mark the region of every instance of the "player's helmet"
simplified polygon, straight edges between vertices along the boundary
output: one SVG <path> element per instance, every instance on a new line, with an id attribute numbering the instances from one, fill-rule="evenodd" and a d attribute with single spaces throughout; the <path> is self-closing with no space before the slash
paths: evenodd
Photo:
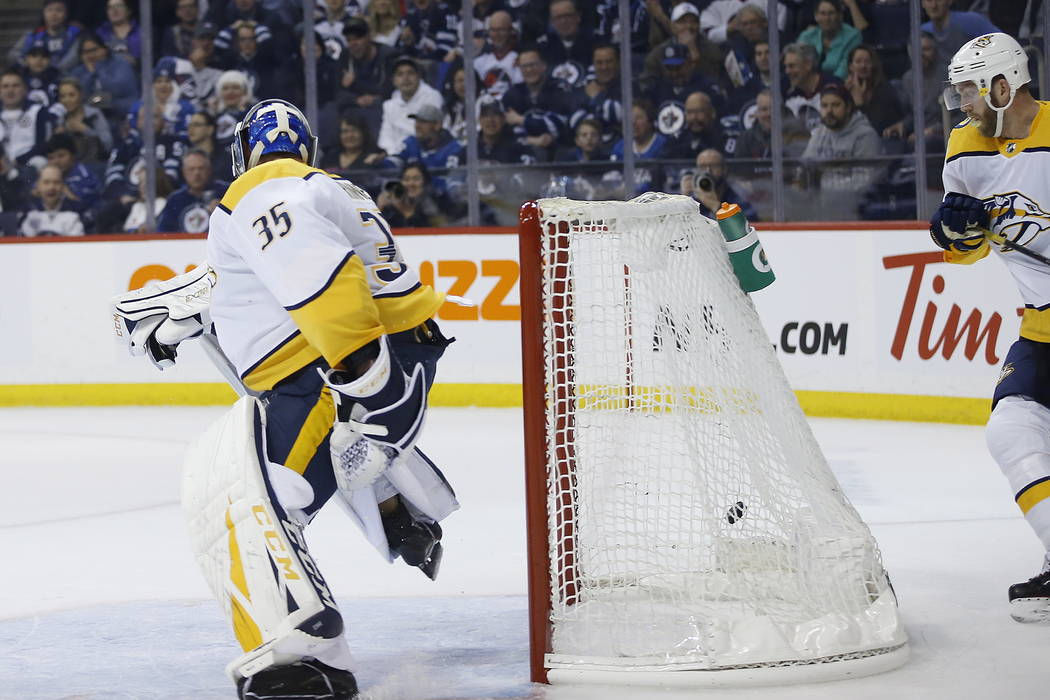
<path id="1" fill-rule="evenodd" d="M 306 118 L 300 110 L 290 103 L 279 99 L 268 99 L 259 102 L 250 109 L 236 126 L 231 151 L 234 177 L 238 177 L 247 170 L 257 165 L 263 155 L 274 153 L 287 153 L 295 155 L 308 165 L 314 166 L 318 151 L 318 139 L 313 133 Z"/>
<path id="2" fill-rule="evenodd" d="M 1012 104 L 1017 89 L 1031 81 L 1028 65 L 1028 57 L 1018 42 L 1007 34 L 998 32 L 978 37 L 970 41 L 957 51 L 948 67 L 948 85 L 944 92 L 944 103 L 950 109 L 957 109 L 983 98 L 990 108 L 997 112 L 997 122 L 996 137 L 1001 133 L 1003 112 Z M 1003 76 L 1010 87 L 1010 99 L 1004 107 L 997 107 L 992 104 L 990 93 L 993 81 L 997 76 Z"/>

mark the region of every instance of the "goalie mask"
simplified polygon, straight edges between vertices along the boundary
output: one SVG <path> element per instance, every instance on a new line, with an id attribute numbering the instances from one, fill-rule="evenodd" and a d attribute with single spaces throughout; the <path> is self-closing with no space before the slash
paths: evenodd
<path id="1" fill-rule="evenodd" d="M 948 85 L 944 92 L 944 101 L 947 109 L 958 109 L 983 98 L 989 108 L 996 112 L 996 125 L 994 136 L 1000 137 L 1003 125 L 1003 114 L 1011 105 L 1018 89 L 1031 81 L 1028 66 L 1028 58 L 1021 46 L 1014 38 L 1004 33 L 993 33 L 978 37 L 965 44 L 953 57 L 948 68 Z M 1003 76 L 1010 87 L 1010 97 L 1006 105 L 997 108 L 991 101 L 991 88 L 995 78 Z"/>
<path id="2" fill-rule="evenodd" d="M 306 118 L 300 110 L 290 103 L 279 99 L 266 99 L 253 106 L 235 128 L 233 142 L 230 147 L 232 158 L 234 177 L 238 177 L 251 168 L 258 165 L 262 156 L 274 153 L 286 153 L 297 157 L 308 165 L 314 166 L 318 151 L 318 139 L 313 133 Z"/>

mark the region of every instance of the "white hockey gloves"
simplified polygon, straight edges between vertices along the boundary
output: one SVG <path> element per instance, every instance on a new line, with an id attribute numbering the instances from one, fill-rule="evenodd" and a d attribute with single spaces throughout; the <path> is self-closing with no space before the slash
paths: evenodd
<path id="1" fill-rule="evenodd" d="M 331 369 L 323 374 L 325 382 L 333 392 L 337 407 L 337 420 L 330 439 L 332 461 L 339 488 L 352 491 L 370 485 L 396 458 L 412 449 L 422 430 L 427 406 L 427 389 L 424 367 L 418 363 L 407 376 L 390 349 L 387 339 L 383 337 L 378 340 L 378 353 L 371 365 L 358 377 L 352 379 L 348 371 Z"/>
<path id="2" fill-rule="evenodd" d="M 141 288 L 113 297 L 114 330 L 119 340 L 126 343 L 132 356 L 146 355 L 154 366 L 161 370 L 174 365 L 178 344 L 184 340 L 197 337 L 206 332 L 211 326 L 209 312 L 211 288 L 214 284 L 214 274 L 206 263 L 186 273 L 163 282 L 154 281 Z"/>

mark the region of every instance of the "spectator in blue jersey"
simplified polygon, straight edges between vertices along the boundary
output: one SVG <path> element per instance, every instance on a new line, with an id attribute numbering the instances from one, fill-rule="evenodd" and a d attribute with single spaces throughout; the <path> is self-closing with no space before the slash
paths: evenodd
<path id="1" fill-rule="evenodd" d="M 709 97 L 716 111 L 720 113 L 725 111 L 725 101 L 720 86 L 697 71 L 685 46 L 681 44 L 670 44 L 664 49 L 663 66 L 663 78 L 655 83 L 647 86 L 643 91 L 646 98 L 656 106 L 656 125 L 659 132 L 667 136 L 673 136 L 681 132 L 685 125 L 685 101 L 688 95 L 698 92 L 704 92 Z"/>
<path id="2" fill-rule="evenodd" d="M 443 128 L 442 123 L 444 115 L 441 109 L 429 104 L 424 104 L 414 113 L 408 116 L 415 123 L 415 134 L 405 139 L 402 150 L 390 159 L 398 166 L 413 162 L 421 162 L 429 171 L 439 169 L 450 169 L 459 167 L 465 160 L 464 146 L 454 139 L 448 131 Z M 439 191 L 443 190 L 442 183 L 435 181 L 435 186 Z"/>
<path id="3" fill-rule="evenodd" d="M 930 20 L 919 26 L 921 31 L 931 33 L 937 46 L 938 63 L 947 65 L 958 49 L 967 42 L 979 36 L 1000 31 L 986 16 L 978 12 L 950 10 L 953 0 L 922 0 L 922 6 Z M 1047 9 L 1044 4 L 1043 12 Z"/>
<path id="4" fill-rule="evenodd" d="M 846 79 L 848 66 L 848 56 L 851 50 L 862 43 L 861 32 L 843 21 L 843 7 L 840 0 L 818 0 L 814 13 L 816 25 L 808 28 L 799 35 L 797 41 L 812 45 L 817 53 L 820 70 L 834 75 L 841 80 Z"/>
<path id="5" fill-rule="evenodd" d="M 60 169 L 53 165 L 46 165 L 41 169 L 33 190 L 34 197 L 22 215 L 19 226 L 19 235 L 26 237 L 47 236 L 66 236 L 79 237 L 85 235 L 85 226 L 65 183 Z"/>
<path id="6" fill-rule="evenodd" d="M 766 14 L 763 9 L 754 5 L 745 5 L 737 12 L 736 19 L 738 30 L 731 35 L 727 47 L 727 53 L 725 61 L 726 75 L 729 82 L 727 94 L 729 114 L 736 114 L 752 105 L 759 92 L 771 84 L 769 64 L 768 23 Z"/>
<path id="7" fill-rule="evenodd" d="M 112 122 L 123 119 L 139 95 L 139 80 L 131 66 L 124 60 L 111 56 L 102 40 L 93 34 L 85 33 L 81 38 L 79 46 L 80 64 L 73 68 L 70 75 L 78 80 L 84 88 L 86 102 L 101 109 Z"/>
<path id="8" fill-rule="evenodd" d="M 242 25 L 252 29 L 260 51 L 267 55 L 282 56 L 290 52 L 293 43 L 291 39 L 291 23 L 285 23 L 278 12 L 269 12 L 261 1 L 253 0 L 232 0 L 228 3 L 220 1 L 209 12 L 209 20 L 220 28 L 215 40 L 216 54 L 231 62 L 239 50 L 237 32 Z"/>
<path id="9" fill-rule="evenodd" d="M 159 54 L 163 56 L 176 56 L 189 59 L 193 45 L 193 40 L 201 26 L 206 24 L 200 20 L 199 5 L 199 0 L 177 0 L 175 7 L 176 22 L 163 28 L 160 41 Z M 213 38 L 217 31 L 215 30 L 212 34 Z"/>
<path id="10" fill-rule="evenodd" d="M 213 173 L 225 177 L 232 176 L 232 159 L 229 149 L 220 146 L 216 137 L 216 121 L 207 111 L 199 111 L 190 116 L 188 123 L 188 129 L 187 148 L 203 152 L 209 156 Z"/>
<path id="11" fill-rule="evenodd" d="M 706 93 L 698 91 L 688 95 L 684 102 L 685 120 L 684 128 L 673 138 L 668 150 L 669 155 L 675 158 L 693 160 L 702 150 L 711 149 L 725 150 L 726 138 L 721 127 L 717 113 L 711 99 Z"/>
<path id="12" fill-rule="evenodd" d="M 72 207 L 81 214 L 87 216 L 98 200 L 101 193 L 101 186 L 95 175 L 82 163 L 78 161 L 75 142 L 70 135 L 60 133 L 50 137 L 45 149 L 48 164 L 56 166 L 61 170 L 71 203 Z"/>
<path id="13" fill-rule="evenodd" d="M 153 83 L 154 103 L 161 106 L 165 121 L 164 126 L 164 133 L 175 135 L 185 139 L 189 117 L 195 110 L 193 104 L 182 96 L 179 82 L 189 79 L 190 65 L 187 61 L 170 57 L 162 57 L 153 69 Z M 142 104 L 141 100 L 133 104 L 128 113 L 128 123 L 134 125 L 136 116 Z M 183 64 L 184 73 L 180 73 L 179 63 Z"/>
<path id="14" fill-rule="evenodd" d="M 81 84 L 75 78 L 63 78 L 59 84 L 58 99 L 49 109 L 54 118 L 54 132 L 68 134 L 72 139 L 80 160 L 89 163 L 105 162 L 114 145 L 110 126 L 103 113 L 97 108 L 84 104 Z"/>
<path id="15" fill-rule="evenodd" d="M 553 0 L 549 7 L 549 14 L 551 30 L 537 39 L 537 45 L 551 68 L 551 76 L 572 87 L 581 86 L 586 78 L 587 67 L 592 59 L 595 40 L 590 29 L 582 25 L 580 12 L 574 0 Z"/>
<path id="16" fill-rule="evenodd" d="M 411 0 L 407 5 L 407 11 L 404 17 L 397 47 L 408 54 L 417 58 L 438 61 L 450 61 L 458 44 L 459 17 L 457 12 L 444 3 L 437 0 Z"/>
<path id="17" fill-rule="evenodd" d="M 511 85 L 502 98 L 506 121 L 533 151 L 536 159 L 542 161 L 549 160 L 554 148 L 567 140 L 569 117 L 573 111 L 572 99 L 564 84 L 548 77 L 547 64 L 539 47 L 526 47 L 519 52 L 517 63 L 523 79 L 521 83 Z"/>
<path id="18" fill-rule="evenodd" d="M 248 78 L 254 93 L 260 97 L 273 94 L 274 88 L 273 80 L 277 66 L 291 54 L 291 47 L 287 53 L 277 53 L 272 42 L 264 42 L 260 40 L 259 26 L 250 21 L 236 22 L 233 47 L 227 52 L 223 65 L 227 70 L 234 70 L 244 73 Z"/>
<path id="19" fill-rule="evenodd" d="M 141 36 L 139 24 L 133 17 L 131 8 L 126 0 L 107 0 L 106 5 L 107 21 L 98 27 L 97 34 L 109 48 L 111 55 L 127 60 L 132 66 L 137 66 L 141 58 Z"/>
<path id="20" fill-rule="evenodd" d="M 191 149 L 183 158 L 181 167 L 182 177 L 185 184 L 170 194 L 157 222 L 158 232 L 173 232 L 202 233 L 207 232 L 211 213 L 218 204 L 228 186 L 226 182 L 213 180 L 209 154 Z"/>
<path id="21" fill-rule="evenodd" d="M 610 145 L 618 136 L 622 119 L 622 101 L 620 75 L 620 56 L 618 48 L 610 44 L 599 44 L 594 49 L 592 55 L 592 64 L 589 70 L 586 84 L 575 92 L 576 108 L 570 119 L 571 123 L 578 123 L 582 119 L 594 119 L 601 125 L 601 132 L 604 144 Z"/>
<path id="22" fill-rule="evenodd" d="M 715 149 L 705 149 L 695 157 L 696 169 L 685 172 L 681 177 L 680 190 L 683 195 L 690 196 L 698 202 L 700 213 L 709 218 L 713 218 L 723 202 L 734 203 L 740 206 L 742 213 L 751 222 L 758 220 L 757 209 L 747 200 L 729 183 L 723 154 Z"/>
<path id="23" fill-rule="evenodd" d="M 50 53 L 53 65 L 66 72 L 77 62 L 77 40 L 81 31 L 79 27 L 71 25 L 68 20 L 68 3 L 64 0 L 45 0 L 43 4 L 41 25 L 27 34 L 12 52 L 18 54 L 8 57 L 20 61 L 29 49 L 38 45 L 44 46 Z"/>
<path id="24" fill-rule="evenodd" d="M 655 160 L 668 157 L 667 150 L 671 140 L 665 135 L 660 133 L 655 127 L 656 110 L 652 103 L 644 98 L 635 101 L 632 107 L 632 124 L 634 132 L 634 140 L 631 145 L 637 161 Z M 666 177 L 661 166 L 644 166 L 635 168 L 635 182 L 630 184 L 625 194 L 628 198 L 648 191 L 659 191 L 663 186 Z M 621 138 L 613 147 L 610 160 L 623 161 L 626 147 Z"/>
<path id="25" fill-rule="evenodd" d="M 26 54 L 24 60 L 24 66 L 14 66 L 22 75 L 26 83 L 28 91 L 27 97 L 30 101 L 35 102 L 47 107 L 54 103 L 58 96 L 58 83 L 62 78 L 62 73 L 56 67 L 52 66 L 50 54 L 42 44 L 31 48 Z"/>
<path id="26" fill-rule="evenodd" d="M 26 83 L 19 71 L 10 68 L 0 74 L 0 129 L 3 133 L 0 142 L 7 160 L 16 168 L 23 166 L 39 167 L 44 161 L 44 146 L 52 131 L 53 119 L 47 108 L 28 100 Z"/>

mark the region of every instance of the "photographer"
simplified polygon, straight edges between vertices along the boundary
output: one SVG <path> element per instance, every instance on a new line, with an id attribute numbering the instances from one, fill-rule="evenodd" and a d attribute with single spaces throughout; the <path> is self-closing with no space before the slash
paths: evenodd
<path id="1" fill-rule="evenodd" d="M 421 163 L 414 162 L 405 165 L 400 174 L 400 180 L 387 183 L 380 194 L 377 203 L 384 218 L 393 228 L 412 227 L 431 227 L 443 225 L 448 220 L 442 207 L 435 199 L 430 188 L 430 175 Z"/>
<path id="2" fill-rule="evenodd" d="M 681 193 L 694 198 L 699 204 L 701 214 L 712 219 L 723 202 L 736 203 L 747 219 L 752 222 L 757 220 L 757 213 L 752 204 L 745 199 L 728 183 L 723 155 L 715 149 L 705 149 L 698 154 L 696 160 L 696 170 L 683 173 L 681 181 Z"/>

